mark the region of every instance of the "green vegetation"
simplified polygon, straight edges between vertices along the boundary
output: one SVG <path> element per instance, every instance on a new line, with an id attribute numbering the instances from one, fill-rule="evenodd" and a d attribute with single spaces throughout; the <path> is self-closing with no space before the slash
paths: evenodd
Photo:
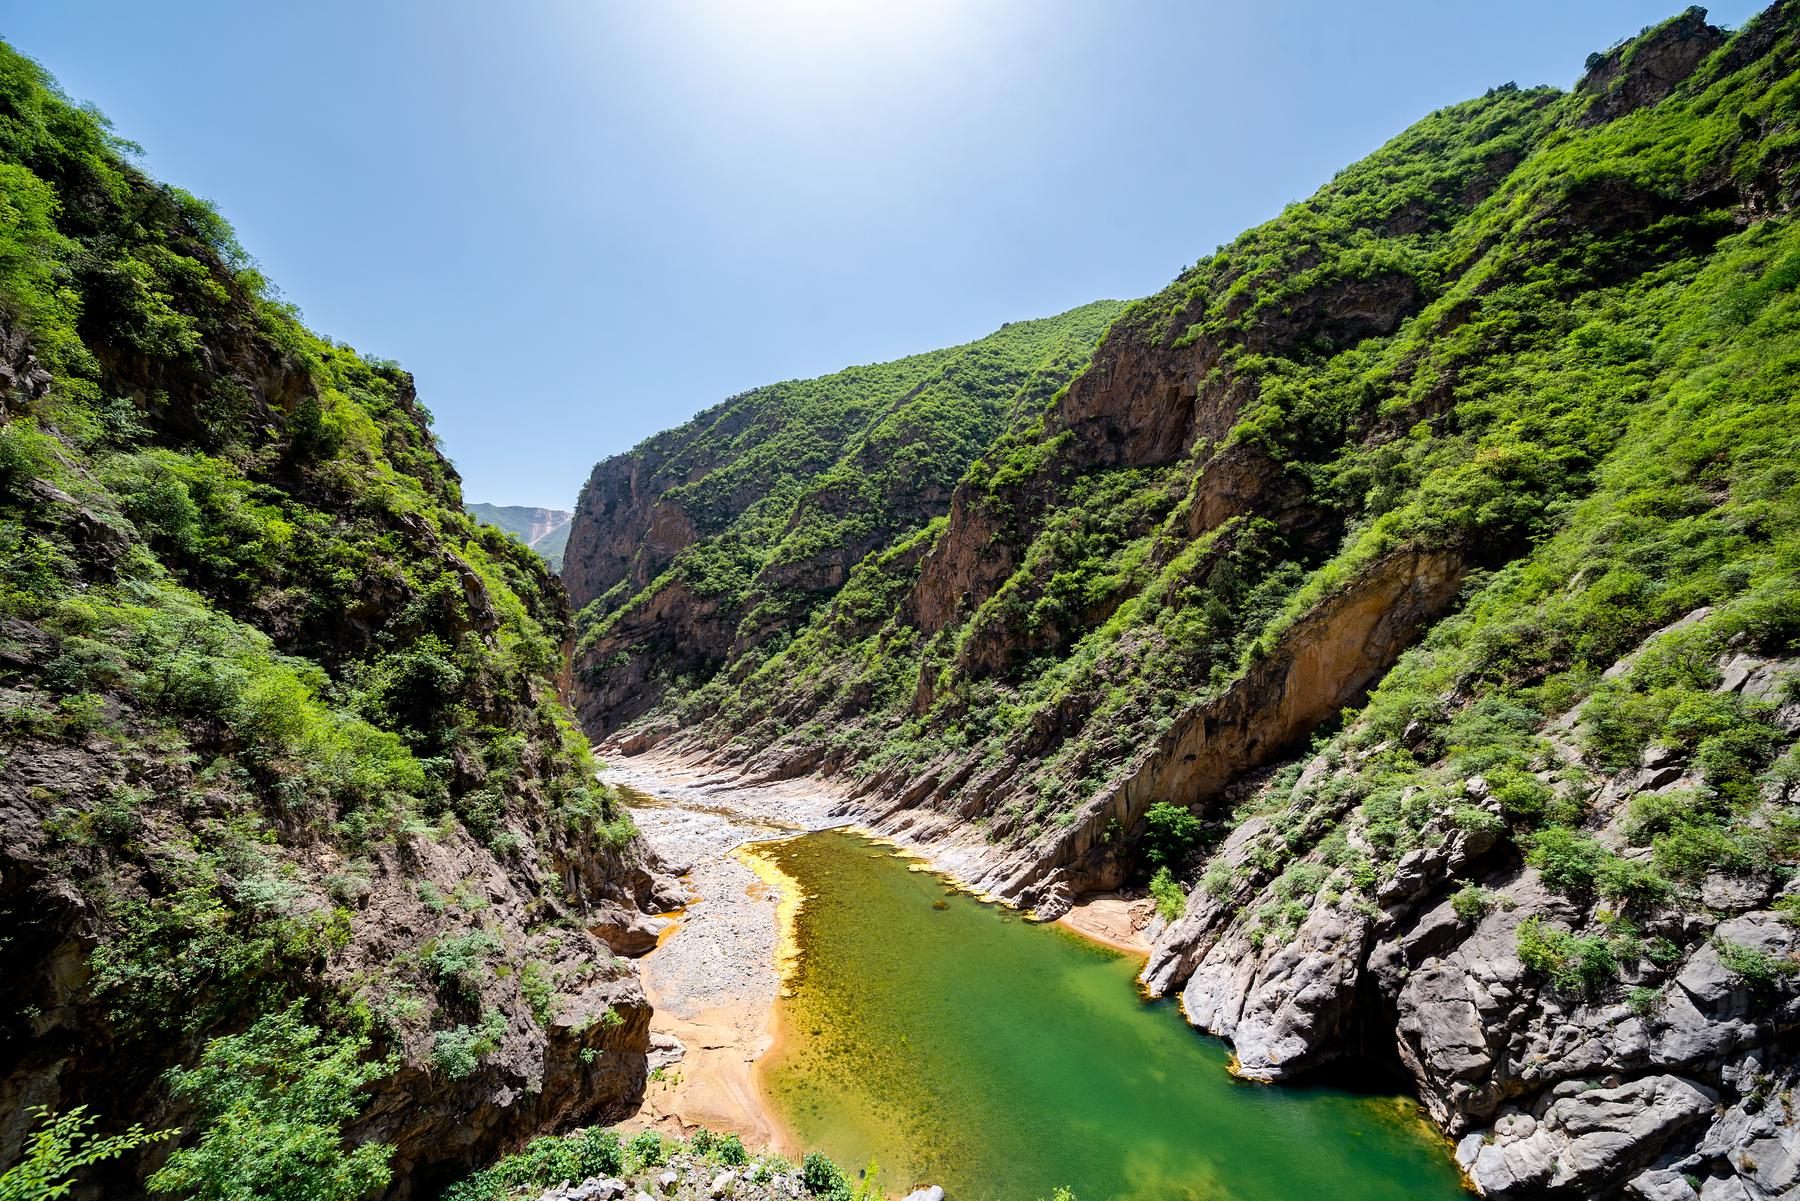
<path id="1" fill-rule="evenodd" d="M 1177 866 L 1198 838 L 1202 826 L 1199 817 L 1187 809 L 1162 801 L 1153 804 L 1146 813 L 1143 840 L 1145 860 L 1154 867 Z"/>
<path id="2" fill-rule="evenodd" d="M 1517 930 L 1517 953 L 1525 966 L 1550 978 L 1558 987 L 1576 992 L 1593 990 L 1612 980 L 1619 966 L 1614 944 L 1600 935 L 1577 936 L 1566 930 L 1544 924 L 1541 918 L 1533 916 L 1522 921 Z"/>
<path id="3" fill-rule="evenodd" d="M 1597 90 L 1506 87 L 1435 113 L 1114 319 L 1091 367 L 1017 412 L 961 477 L 955 512 L 869 549 L 826 603 L 759 626 L 760 651 L 664 705 L 699 741 L 738 757 L 819 756 L 865 781 L 981 794 L 986 837 L 1011 848 L 1063 838 L 1183 715 L 1197 715 L 1386 571 L 1446 571 L 1461 589 L 1445 609 L 1421 613 L 1423 640 L 1382 675 L 1364 707 L 1314 733 L 1319 754 L 1356 770 L 1274 782 L 1236 813 L 1276 821 L 1252 850 L 1258 885 L 1283 885 L 1257 912 L 1262 936 L 1293 930 L 1319 894 L 1368 905 L 1399 858 L 1455 832 L 1511 842 L 1560 894 L 1638 914 L 1690 903 L 1709 872 L 1760 873 L 1800 864 L 1800 820 L 1789 801 L 1800 770 L 1771 698 L 1721 689 L 1723 664 L 1735 654 L 1778 660 L 1800 654 L 1800 360 L 1800 230 L 1790 218 L 1800 29 L 1773 9 L 1712 55 L 1660 103 L 1594 120 Z M 1700 781 L 1682 794 L 1648 790 L 1631 802 L 1626 846 L 1600 839 L 1586 807 L 1594 781 L 1646 763 L 1646 755 Z M 1169 809 L 1157 809 L 1133 848 L 1144 876 L 1176 862 Z M 1206 869 L 1204 895 L 1223 901 L 1243 878 Z M 1331 873 L 1324 884 L 1283 874 L 1306 856 Z M 1560 962 L 1586 964 L 1585 981 L 1601 977 L 1599 954 L 1568 952 Z M 604 690 L 608 662 L 589 660 L 589 686 Z M 655 674 L 667 662 L 653 650 L 633 662 Z M 1482 895 L 1467 893 L 1457 912 L 1471 921 Z"/>
<path id="4" fill-rule="evenodd" d="M 212 1040 L 196 1068 L 172 1071 L 172 1093 L 194 1105 L 207 1124 L 197 1144 L 177 1149 L 147 1183 L 152 1190 L 202 1201 L 354 1201 L 389 1181 L 391 1148 L 369 1142 L 347 1152 L 342 1145 L 342 1125 L 359 1115 L 364 1105 L 361 1088 L 393 1070 L 395 1063 L 368 1060 L 369 1040 L 354 1038 L 326 1041 L 321 1031 L 301 1021 L 299 1006 L 260 1018 L 245 1034 Z"/>
<path id="5" fill-rule="evenodd" d="M 539 1137 L 515 1154 L 464 1179 L 443 1192 L 441 1201 L 501 1201 L 529 1191 L 550 1188 L 567 1181 L 576 1182 L 595 1176 L 612 1176 L 627 1170 L 628 1154 L 616 1133 L 593 1126 L 564 1136 Z"/>
<path id="6" fill-rule="evenodd" d="M 553 573 L 560 570 L 569 535 L 569 512 L 524 506 L 505 506 L 482 503 L 467 503 L 463 508 L 476 520 L 503 530 L 526 545 L 543 558 Z"/>
<path id="7" fill-rule="evenodd" d="M 1789 959 L 1773 956 L 1758 949 L 1724 939 L 1715 939 L 1714 946 L 1724 967 L 1746 987 L 1757 993 L 1764 994 L 1773 992 L 1780 986 L 1800 974 L 1800 965 Z"/>
<path id="8" fill-rule="evenodd" d="M 1180 917 L 1186 905 L 1187 894 L 1166 866 L 1157 868 L 1151 878 L 1148 886 L 1159 913 L 1165 920 L 1172 921 Z"/>
<path id="9" fill-rule="evenodd" d="M 139 1124 L 118 1135 L 97 1136 L 92 1129 L 97 1119 L 87 1116 L 85 1107 L 77 1107 L 64 1114 L 53 1114 L 41 1105 L 31 1111 L 37 1124 L 26 1140 L 21 1160 L 0 1174 L 0 1201 L 51 1201 L 66 1196 L 74 1185 L 74 1175 L 83 1168 L 118 1157 L 147 1144 L 172 1136 L 174 1130 L 150 1132 Z"/>
<path id="10" fill-rule="evenodd" d="M 560 589 L 530 550 L 463 513 L 459 483 L 403 370 L 306 330 L 205 202 L 147 177 L 101 116 L 66 99 L 37 65 L 0 45 L 0 354 L 10 383 L 0 403 L 0 736 L 11 845 L 4 924 L 34 934 L 17 942 L 19 979 L 49 979 L 56 945 L 92 947 L 86 991 L 60 999 L 102 1016 L 92 1027 L 60 1033 L 67 1070 L 50 1087 L 114 1099 L 100 1119 L 115 1128 L 179 1099 L 188 1130 L 155 1178 L 158 1188 L 188 1197 L 358 1197 L 387 1180 L 388 1147 L 344 1145 L 341 1133 L 411 1054 L 464 1075 L 541 990 L 523 996 L 522 940 L 472 913 L 500 886 L 525 919 L 579 941 L 585 894 L 561 888 L 565 864 L 585 863 L 588 883 L 622 871 L 634 831 L 619 804 L 594 781 L 594 759 L 555 691 L 568 620 Z M 123 1186 L 144 1168 L 129 1137 L 93 1142 L 64 1114 L 19 1182 L 119 1155 L 88 1173 Z M 429 878 L 435 843 L 484 874 L 482 891 Z M 10 1071 L 33 1044 L 30 1013 L 4 1019 Z M 448 1145 L 439 1128 L 404 1157 L 429 1167 Z"/>
<path id="11" fill-rule="evenodd" d="M 628 457 L 644 465 L 645 488 L 659 488 L 659 509 L 681 513 L 694 526 L 695 540 L 665 560 L 649 545 L 638 548 L 634 561 L 594 575 L 572 571 L 569 583 L 579 616 L 578 678 L 619 717 L 635 717 L 646 694 L 672 705 L 706 706 L 708 681 L 721 673 L 733 679 L 782 652 L 790 633 L 837 596 L 847 575 L 871 553 L 909 541 L 948 509 L 952 488 L 971 463 L 1019 411 L 1039 407 L 1083 363 L 1120 304 L 1099 301 L 1053 318 L 1012 323 L 968 345 L 746 392 L 639 446 Z M 678 592 L 702 601 L 696 627 L 679 633 L 645 619 L 663 599 Z M 644 659 L 655 661 L 651 680 L 617 697 L 607 690 L 607 673 Z M 633 574 L 651 579 L 642 590 L 629 586 Z"/>

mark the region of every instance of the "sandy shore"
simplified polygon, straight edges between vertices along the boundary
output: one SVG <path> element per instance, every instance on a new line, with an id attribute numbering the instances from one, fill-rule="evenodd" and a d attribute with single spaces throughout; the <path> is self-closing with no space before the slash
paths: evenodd
<path id="1" fill-rule="evenodd" d="M 845 797 L 828 782 L 809 778 L 758 785 L 652 754 L 609 762 L 604 779 L 625 789 L 628 805 L 647 842 L 687 886 L 694 900 L 670 924 L 658 947 L 639 960 L 645 992 L 654 1008 L 651 1037 L 666 1058 L 678 1041 L 681 1057 L 652 1075 L 641 1110 L 621 1125 L 627 1129 L 656 1128 L 676 1135 L 696 1126 L 739 1134 L 748 1145 L 794 1152 L 793 1140 L 763 1092 L 756 1063 L 775 1041 L 784 916 L 791 919 L 793 896 L 767 862 L 756 857 L 745 844 L 845 823 L 831 814 Z M 1145 957 L 1151 901 L 1110 894 L 1083 899 L 1058 924 L 1117 951 Z M 936 870 L 920 858 L 918 870 Z"/>
<path id="2" fill-rule="evenodd" d="M 1079 901 L 1056 923 L 1093 941 L 1139 957 L 1147 957 L 1152 949 L 1145 932 L 1154 913 L 1154 902 L 1144 898 L 1132 898 L 1116 894 L 1098 894 Z"/>

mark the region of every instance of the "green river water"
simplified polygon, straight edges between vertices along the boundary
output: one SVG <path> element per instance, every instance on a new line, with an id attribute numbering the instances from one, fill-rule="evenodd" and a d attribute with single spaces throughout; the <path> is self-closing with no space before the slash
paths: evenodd
<path id="1" fill-rule="evenodd" d="M 1225 1047 L 1187 1027 L 1172 1002 L 1145 1003 L 1133 985 L 1138 961 L 959 893 L 869 840 L 829 830 L 755 848 L 797 882 L 806 898 L 794 928 L 799 952 L 780 1005 L 778 1041 L 765 1063 L 765 1085 L 802 1145 L 821 1148 L 850 1169 L 877 1160 L 891 1196 L 917 1183 L 941 1183 L 955 1201 L 1034 1201 L 1065 1185 L 1082 1201 L 1468 1201 L 1446 1147 L 1409 1099 L 1313 1086 L 1262 1086 L 1230 1077 Z"/>

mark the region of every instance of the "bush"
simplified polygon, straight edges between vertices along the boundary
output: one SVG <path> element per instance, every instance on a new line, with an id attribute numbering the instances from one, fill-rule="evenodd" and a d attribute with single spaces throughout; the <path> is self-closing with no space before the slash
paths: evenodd
<path id="1" fill-rule="evenodd" d="M 358 1116 L 366 1104 L 361 1089 L 395 1070 L 395 1060 L 366 1060 L 369 1040 L 357 1036 L 329 1041 L 320 1030 L 302 1021 L 299 1005 L 262 1017 L 244 1034 L 212 1040 L 203 1051 L 199 1067 L 170 1072 L 171 1092 L 193 1104 L 203 1123 L 198 1143 L 176 1150 L 147 1183 L 152 1191 L 178 1194 L 193 1201 L 353 1201 L 389 1182 L 391 1146 L 370 1143 L 347 1152 L 342 1143 L 342 1126 Z"/>
<path id="2" fill-rule="evenodd" d="M 449 1187 L 441 1196 L 440 1201 L 503 1201 L 523 1191 L 541 1191 L 567 1181 L 578 1181 L 593 1177 L 619 1175 L 625 1168 L 625 1156 L 617 1133 L 592 1126 L 565 1136 L 546 1136 L 535 1139 L 521 1151 Z"/>
<path id="3" fill-rule="evenodd" d="M 1146 861 L 1153 867 L 1177 865 L 1197 840 L 1201 826 L 1199 818 L 1186 808 L 1159 801 L 1151 806 L 1145 816 L 1144 848 Z"/>
<path id="4" fill-rule="evenodd" d="M 434 1064 L 449 1080 L 465 1079 L 476 1071 L 482 1058 L 496 1049 L 505 1031 L 504 1019 L 497 1013 L 491 1014 L 479 1025 L 461 1025 L 436 1032 L 433 1042 L 432 1057 Z"/>
<path id="5" fill-rule="evenodd" d="M 827 1156 L 821 1152 L 815 1151 L 805 1154 L 802 1165 L 802 1182 L 807 1191 L 813 1195 L 835 1198 L 847 1197 L 849 1193 L 848 1183 L 840 1168 Z"/>
<path id="6" fill-rule="evenodd" d="M 1537 823 L 1549 810 L 1555 798 L 1552 790 L 1533 776 L 1519 771 L 1495 772 L 1490 782 L 1494 793 L 1507 819 L 1518 825 L 1528 827 Z"/>
<path id="7" fill-rule="evenodd" d="M 638 1133 L 630 1139 L 625 1148 L 628 1164 L 637 1168 L 658 1166 L 665 1162 L 667 1154 L 667 1147 L 661 1135 L 654 1131 L 646 1130 Z"/>
<path id="8" fill-rule="evenodd" d="M 1599 893 L 1605 897 L 1636 908 L 1658 905 L 1669 898 L 1673 887 L 1653 868 L 1635 861 L 1609 855 L 1599 866 L 1596 879 Z"/>
<path id="9" fill-rule="evenodd" d="M 434 940 L 423 950 L 422 964 L 443 994 L 473 1001 L 479 994 L 479 975 L 488 958 L 499 951 L 502 945 L 497 936 L 485 930 L 475 930 L 467 933 Z"/>
<path id="10" fill-rule="evenodd" d="M 1155 899 L 1158 913 L 1167 921 L 1173 921 L 1179 918 L 1184 910 L 1188 895 L 1165 865 L 1157 868 L 1149 883 L 1149 891 Z"/>
<path id="11" fill-rule="evenodd" d="M 1746 987 L 1754 992 L 1766 994 L 1774 991 L 1783 983 L 1800 974 L 1800 965 L 1789 959 L 1779 958 L 1752 947 L 1721 938 L 1715 938 L 1713 944 L 1723 966 Z"/>
<path id="12" fill-rule="evenodd" d="M 1562 826 L 1549 826 L 1532 837 L 1526 859 L 1529 864 L 1537 869 L 1548 887 L 1564 894 L 1582 894 L 1590 891 L 1601 868 L 1611 857 L 1611 853 L 1594 838 Z"/>
<path id="13" fill-rule="evenodd" d="M 1521 922 L 1516 932 L 1516 949 L 1521 962 L 1528 968 L 1549 977 L 1557 987 L 1570 991 L 1591 991 L 1615 976 L 1618 969 L 1617 958 L 1609 941 L 1601 936 L 1576 937 L 1572 932 L 1544 924 L 1541 918 L 1531 917 Z"/>
<path id="14" fill-rule="evenodd" d="M 1494 893 L 1469 881 L 1451 897 L 1452 909 L 1460 920 L 1469 924 L 1477 922 L 1492 909 L 1495 899 Z"/>

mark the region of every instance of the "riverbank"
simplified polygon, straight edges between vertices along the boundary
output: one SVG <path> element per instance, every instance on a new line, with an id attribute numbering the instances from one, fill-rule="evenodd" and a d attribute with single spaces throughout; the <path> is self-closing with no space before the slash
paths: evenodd
<path id="1" fill-rule="evenodd" d="M 621 1125 L 627 1130 L 652 1129 L 678 1136 L 698 1126 L 739 1135 L 748 1146 L 790 1148 L 793 1142 L 757 1082 L 756 1062 L 773 1045 L 775 1001 L 779 990 L 780 889 L 757 874 L 743 848 L 745 843 L 828 826 L 841 797 L 812 781 L 750 786 L 673 761 L 645 756 L 609 763 L 604 779 L 620 789 L 647 843 L 681 880 L 692 898 L 684 911 L 672 917 L 658 946 L 639 961 L 644 990 L 652 1006 L 653 1063 L 668 1060 L 653 1075 L 638 1113 Z"/>
<path id="2" fill-rule="evenodd" d="M 1112 893 L 1098 895 L 1078 900 L 1067 913 L 1057 919 L 1056 924 L 1094 942 L 1141 959 L 1147 959 L 1152 947 L 1146 932 L 1155 912 L 1154 902 L 1148 898 Z"/>
<path id="3" fill-rule="evenodd" d="M 749 848 L 754 842 L 846 824 L 847 793 L 829 781 L 807 778 L 761 784 L 654 752 L 610 761 L 603 779 L 621 789 L 646 842 L 681 880 L 692 898 L 684 910 L 670 917 L 658 946 L 639 961 L 644 989 L 652 1007 L 653 1064 L 668 1060 L 653 1075 L 638 1113 L 621 1124 L 625 1130 L 654 1129 L 677 1136 L 698 1127 L 737 1134 L 750 1146 L 797 1152 L 797 1142 L 769 1099 L 758 1066 L 779 1037 L 776 1002 L 782 986 L 782 958 L 793 951 L 790 931 L 798 890 L 770 860 Z M 1057 923 L 1088 940 L 1140 959 L 1147 953 L 1148 902 L 1110 894 L 1083 900 Z M 954 880 L 954 876 L 916 848 L 883 838 L 922 870 Z"/>

